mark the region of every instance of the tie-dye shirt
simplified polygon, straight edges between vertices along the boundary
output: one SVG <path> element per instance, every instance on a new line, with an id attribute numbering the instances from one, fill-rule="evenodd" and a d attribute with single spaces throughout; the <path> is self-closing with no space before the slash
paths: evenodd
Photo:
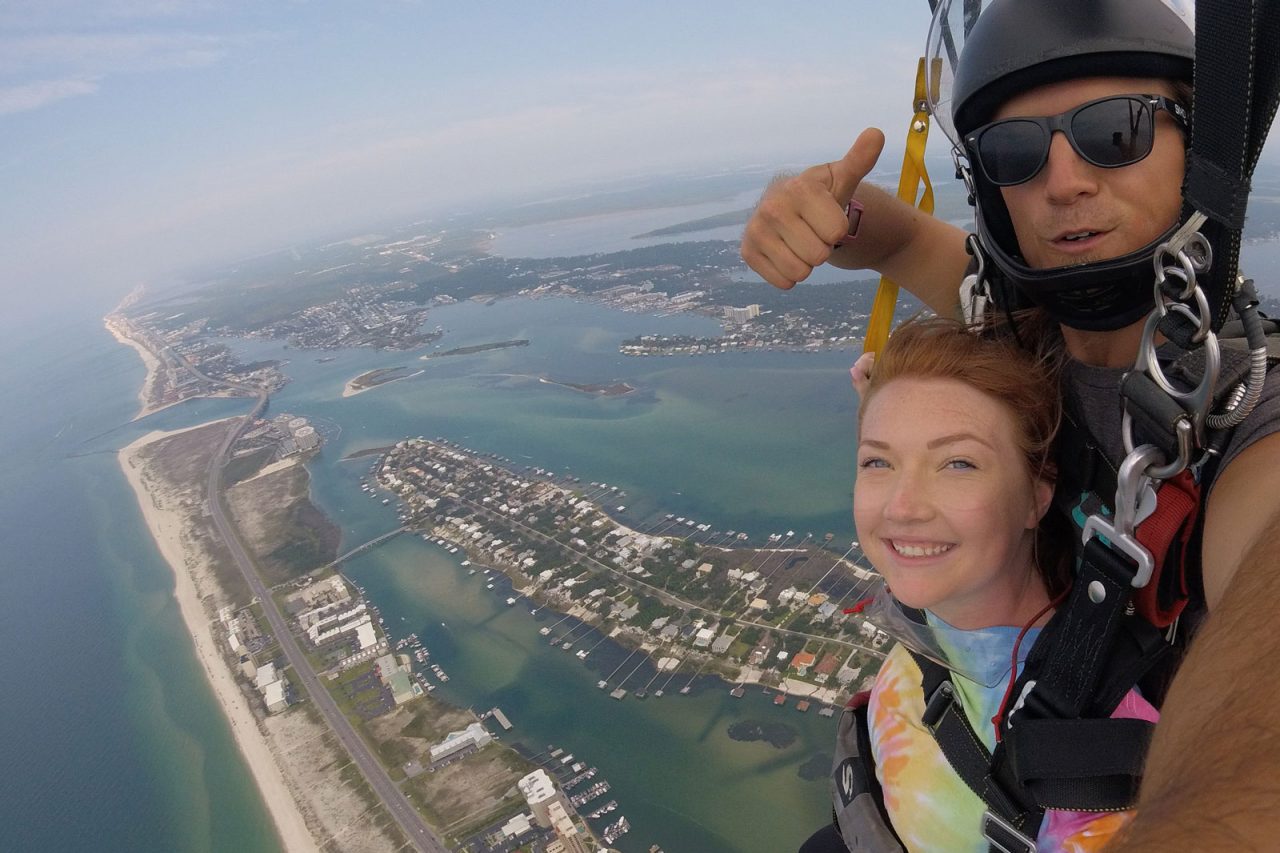
<path id="1" fill-rule="evenodd" d="M 967 851 L 987 853 L 989 844 L 980 831 L 985 807 L 980 799 L 951 768 L 933 736 L 921 722 L 925 707 L 921 671 L 908 650 L 899 644 L 892 649 L 877 675 L 868 706 L 871 747 L 887 810 L 895 830 L 909 851 Z M 1100 813 L 1048 810 L 1037 838 L 1037 852 L 1090 853 L 1101 849 L 1131 818 L 1131 812 Z M 995 745 L 995 731 L 991 721 L 1004 697 L 1005 683 L 989 688 L 962 677 L 954 677 L 955 694 L 972 727 L 990 751 Z M 1130 691 L 1112 716 L 1156 721 L 1159 713 L 1135 691 Z M 991 640 L 983 654 L 998 655 L 1009 661 L 1019 628 L 987 629 L 982 633 Z M 1035 641 L 1031 631 L 1022 641 L 1026 649 Z"/>

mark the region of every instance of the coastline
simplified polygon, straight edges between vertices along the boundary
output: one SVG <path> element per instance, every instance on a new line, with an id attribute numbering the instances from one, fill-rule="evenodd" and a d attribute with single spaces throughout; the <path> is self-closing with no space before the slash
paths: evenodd
<path id="1" fill-rule="evenodd" d="M 146 375 L 138 392 L 139 410 L 131 420 L 136 421 L 176 404 L 176 402 L 158 406 L 150 402 L 159 378 L 159 372 L 162 366 L 157 357 L 148 349 L 130 336 L 110 314 L 103 319 L 104 326 L 117 342 L 133 349 L 140 356 L 146 370 Z"/>
<path id="2" fill-rule="evenodd" d="M 174 574 L 174 595 L 208 682 L 231 726 L 232 734 L 271 815 L 283 847 L 286 851 L 314 851 L 318 848 L 286 783 L 284 777 L 246 700 L 217 648 L 210 617 L 203 609 L 201 588 L 210 591 L 217 584 L 207 560 L 183 546 L 183 514 L 163 505 L 163 489 L 158 495 L 143 478 L 140 464 L 142 450 L 157 441 L 210 424 L 201 424 L 196 427 L 168 432 L 152 431 L 123 448 L 116 454 L 121 468 L 134 493 L 148 529 L 158 549 Z"/>

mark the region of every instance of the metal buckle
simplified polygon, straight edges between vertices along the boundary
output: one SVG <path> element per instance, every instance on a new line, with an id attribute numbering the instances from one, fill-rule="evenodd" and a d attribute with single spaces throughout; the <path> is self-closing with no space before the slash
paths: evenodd
<path id="1" fill-rule="evenodd" d="M 1134 588 L 1142 588 L 1149 582 L 1154 570 L 1154 560 L 1151 554 L 1136 538 L 1135 529 L 1138 523 L 1137 518 L 1144 490 L 1149 487 L 1151 478 L 1150 467 L 1163 458 L 1159 450 L 1152 445 L 1142 445 L 1131 452 L 1123 461 L 1117 476 L 1116 508 L 1113 522 L 1097 514 L 1087 517 L 1082 534 L 1082 543 L 1086 543 L 1095 535 L 1103 535 L 1114 549 L 1133 559 L 1138 566 L 1131 584 Z"/>
<path id="2" fill-rule="evenodd" d="M 954 700 L 954 688 L 950 680 L 943 680 L 929 697 L 922 718 L 922 722 L 931 732 L 936 731 L 937 726 Z"/>
<path id="3" fill-rule="evenodd" d="M 1015 828 L 1012 824 L 988 809 L 983 816 L 982 832 L 984 836 L 994 848 L 1002 853 L 1036 853 L 1036 841 Z"/>

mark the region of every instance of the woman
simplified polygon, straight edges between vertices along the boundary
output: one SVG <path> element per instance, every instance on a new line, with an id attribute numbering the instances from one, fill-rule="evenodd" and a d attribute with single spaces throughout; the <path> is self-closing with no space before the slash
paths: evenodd
<path id="1" fill-rule="evenodd" d="M 996 743 L 994 720 L 1010 699 L 1007 688 L 1017 674 L 1011 660 L 1023 660 L 1068 582 L 1071 546 L 1046 523 L 1055 475 L 1051 451 L 1060 411 L 1052 367 L 1005 340 L 981 336 L 952 320 L 910 320 L 895 332 L 866 379 L 869 364 L 861 360 L 853 373 L 861 395 L 854 518 L 863 550 L 887 585 L 864 614 L 898 640 L 879 671 L 866 710 L 869 749 L 883 794 L 884 816 L 905 849 L 913 851 L 987 851 L 991 844 L 983 834 L 985 804 L 955 772 L 924 719 L 928 702 L 922 668 L 941 663 L 972 732 L 990 752 Z M 1039 851 L 1099 850 L 1128 819 L 1128 814 L 1050 811 L 1039 827 L 1027 828 Z M 1155 720 L 1156 711 L 1132 690 L 1113 715 Z M 846 849 L 837 829 L 831 827 L 808 841 L 802 853 Z M 847 801 L 839 823 L 847 841 L 866 845 L 867 828 L 852 826 L 856 811 Z"/>

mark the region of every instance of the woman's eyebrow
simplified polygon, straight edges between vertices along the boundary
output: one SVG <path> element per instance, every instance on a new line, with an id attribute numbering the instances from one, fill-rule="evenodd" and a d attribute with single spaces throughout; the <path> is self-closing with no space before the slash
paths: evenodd
<path id="1" fill-rule="evenodd" d="M 941 446 L 968 440 L 974 441 L 994 450 L 994 446 L 988 441 L 974 433 L 963 432 L 942 436 L 928 442 L 926 446 L 930 449 L 934 449 Z"/>

